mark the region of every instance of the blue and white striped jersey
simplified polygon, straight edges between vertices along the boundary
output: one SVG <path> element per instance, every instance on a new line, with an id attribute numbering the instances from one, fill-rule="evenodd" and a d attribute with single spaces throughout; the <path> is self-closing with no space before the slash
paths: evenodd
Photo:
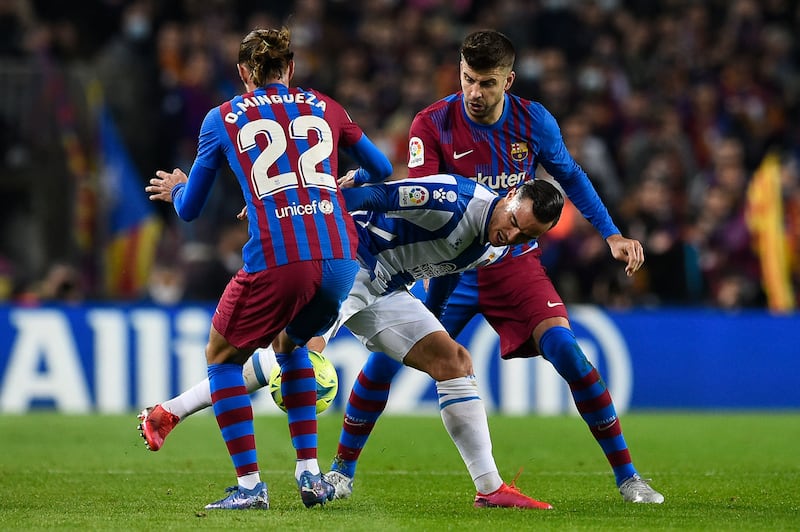
<path id="1" fill-rule="evenodd" d="M 380 294 L 403 287 L 420 279 L 437 277 L 490 264 L 505 255 L 508 250 L 507 246 L 497 247 L 488 244 L 487 227 L 492 212 L 501 198 L 487 187 L 462 176 L 439 174 L 426 177 L 393 181 L 374 185 L 343 189 L 346 205 L 355 220 L 358 231 L 358 257 L 364 267 L 370 270 L 374 286 Z"/>

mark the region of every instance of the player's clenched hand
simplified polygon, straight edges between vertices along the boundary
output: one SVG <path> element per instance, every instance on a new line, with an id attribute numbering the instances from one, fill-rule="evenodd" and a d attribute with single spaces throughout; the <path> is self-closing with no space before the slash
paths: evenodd
<path id="1" fill-rule="evenodd" d="M 181 183 L 186 183 L 189 179 L 184 172 L 177 168 L 170 173 L 162 170 L 156 171 L 156 177 L 150 179 L 150 185 L 145 187 L 145 191 L 150 194 L 149 199 L 152 201 L 159 201 L 172 202 L 172 191 L 175 186 Z"/>
<path id="2" fill-rule="evenodd" d="M 611 250 L 612 256 L 616 259 L 627 263 L 625 269 L 627 275 L 631 276 L 640 269 L 644 262 L 644 253 L 642 245 L 639 241 L 623 237 L 622 235 L 617 234 L 609 237 L 606 240 Z"/>

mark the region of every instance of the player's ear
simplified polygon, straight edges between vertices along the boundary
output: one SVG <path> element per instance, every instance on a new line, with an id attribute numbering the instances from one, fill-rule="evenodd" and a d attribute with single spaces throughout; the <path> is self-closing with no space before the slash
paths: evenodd
<path id="1" fill-rule="evenodd" d="M 244 65 L 237 63 L 237 70 L 241 81 L 246 85 L 250 77 L 250 72 L 248 68 Z"/>
<path id="2" fill-rule="evenodd" d="M 512 85 L 515 79 L 516 74 L 512 69 L 508 74 L 505 81 L 504 91 L 508 91 Z"/>
<path id="3" fill-rule="evenodd" d="M 289 61 L 288 65 L 287 82 L 291 82 L 292 79 L 294 74 L 295 68 L 295 62 L 293 59 Z"/>

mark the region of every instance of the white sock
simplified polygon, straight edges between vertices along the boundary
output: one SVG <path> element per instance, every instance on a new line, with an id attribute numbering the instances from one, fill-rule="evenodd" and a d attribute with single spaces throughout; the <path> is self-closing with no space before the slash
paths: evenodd
<path id="1" fill-rule="evenodd" d="M 295 476 L 296 480 L 300 480 L 300 476 L 304 471 L 308 471 L 312 474 L 315 475 L 320 473 L 320 470 L 317 459 L 304 459 L 298 460 L 296 462 Z"/>
<path id="2" fill-rule="evenodd" d="M 208 379 L 204 379 L 179 395 L 162 403 L 161 406 L 166 410 L 176 415 L 182 420 L 188 416 L 207 407 L 211 406 L 211 396 L 210 387 Z"/>
<path id="3" fill-rule="evenodd" d="M 445 427 L 460 453 L 478 492 L 487 494 L 497 490 L 503 482 L 498 472 L 492 453 L 492 446 L 486 413 L 478 392 L 475 376 L 469 376 L 437 382 L 436 385 L 439 398 L 440 413 Z"/>
<path id="4" fill-rule="evenodd" d="M 276 364 L 274 352 L 270 346 L 269 348 L 257 350 L 245 363 L 243 367 L 243 374 L 248 392 L 251 393 L 267 385 L 270 373 L 274 364 Z"/>
<path id="5" fill-rule="evenodd" d="M 212 405 L 210 387 L 208 379 L 204 379 L 179 395 L 162 403 L 162 408 L 178 416 L 180 420 Z M 265 386 L 272 366 L 275 362 L 274 355 L 271 349 L 256 351 L 252 357 L 245 362 L 243 369 L 243 374 L 248 392 L 251 393 Z"/>
<path id="6" fill-rule="evenodd" d="M 248 490 L 251 490 L 255 488 L 257 484 L 261 481 L 259 472 L 256 471 L 237 478 L 239 486 L 240 486 Z"/>

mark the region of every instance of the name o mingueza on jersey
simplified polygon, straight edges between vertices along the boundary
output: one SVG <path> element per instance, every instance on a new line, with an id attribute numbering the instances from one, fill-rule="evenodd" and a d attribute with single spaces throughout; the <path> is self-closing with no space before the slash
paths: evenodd
<path id="1" fill-rule="evenodd" d="M 242 100 L 234 105 L 239 109 L 237 112 L 230 112 L 225 115 L 224 120 L 229 123 L 234 123 L 250 108 L 262 105 L 285 104 L 305 104 L 325 111 L 327 106 L 325 100 L 319 99 L 315 94 L 308 92 L 296 92 L 298 93 L 275 94 L 260 94 L 242 98 Z"/>

